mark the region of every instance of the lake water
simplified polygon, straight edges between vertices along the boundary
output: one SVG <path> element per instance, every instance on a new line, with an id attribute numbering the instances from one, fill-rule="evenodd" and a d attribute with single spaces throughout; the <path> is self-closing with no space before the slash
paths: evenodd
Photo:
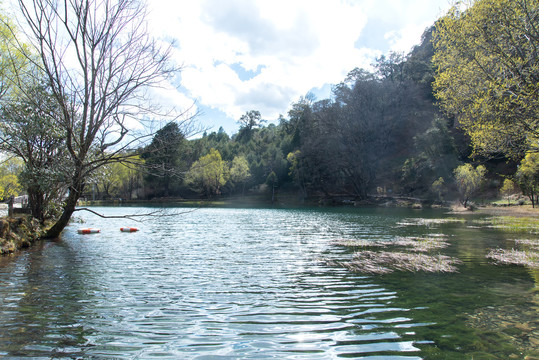
<path id="1" fill-rule="evenodd" d="M 459 222 L 425 221 L 417 219 L 443 219 L 460 217 L 442 211 L 394 209 L 228 209 L 206 208 L 184 213 L 187 209 L 172 209 L 141 223 L 119 219 L 103 219 L 89 213 L 76 214 L 85 223 L 74 223 L 66 229 L 60 241 L 46 242 L 16 256 L 0 259 L 0 358 L 177 359 L 323 359 L 346 358 L 387 359 L 539 359 L 539 310 L 538 273 L 521 266 L 494 266 L 485 256 L 491 248 L 514 248 L 516 238 L 536 239 L 538 235 L 507 232 L 485 226 L 476 215 Z M 391 241 L 398 237 L 444 236 L 450 246 L 434 252 L 461 259 L 458 273 L 412 273 L 399 271 L 382 275 L 357 274 L 336 264 L 350 259 L 356 249 L 341 245 L 342 240 Z M 92 209 L 108 215 L 149 212 L 156 209 L 104 207 Z M 101 228 L 100 234 L 80 235 L 76 230 L 82 227 Z M 120 226 L 137 226 L 141 231 L 134 233 L 120 233 Z"/>

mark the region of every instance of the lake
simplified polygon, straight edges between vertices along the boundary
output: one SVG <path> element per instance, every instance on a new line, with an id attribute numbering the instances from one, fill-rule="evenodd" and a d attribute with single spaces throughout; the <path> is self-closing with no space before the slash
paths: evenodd
<path id="1" fill-rule="evenodd" d="M 495 265 L 485 256 L 491 249 L 516 247 L 515 239 L 538 239 L 537 233 L 509 231 L 489 226 L 484 216 L 447 214 L 440 210 L 379 209 L 281 209 L 169 208 L 142 223 L 124 219 L 103 219 L 87 212 L 76 213 L 76 222 L 67 227 L 60 241 L 42 243 L 18 255 L 0 259 L 0 358 L 183 359 L 324 359 L 347 358 L 384 359 L 539 359 L 539 273 L 523 266 Z M 436 273 L 397 271 L 380 275 L 354 272 L 341 264 L 352 259 L 359 246 L 350 246 L 354 241 L 388 243 L 398 239 L 427 237 L 444 237 L 447 246 L 429 252 L 460 259 L 456 273 Z M 156 210 L 142 207 L 93 207 L 95 211 L 108 215 L 139 214 Z M 80 235 L 76 230 L 83 227 L 101 228 L 100 234 Z M 120 226 L 137 226 L 140 232 L 120 233 Z"/>

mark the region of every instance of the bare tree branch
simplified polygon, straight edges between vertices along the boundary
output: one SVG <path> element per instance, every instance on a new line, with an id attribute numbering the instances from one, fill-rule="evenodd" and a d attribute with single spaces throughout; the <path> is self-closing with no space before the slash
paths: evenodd
<path id="1" fill-rule="evenodd" d="M 137 214 L 114 215 L 112 216 L 104 215 L 93 210 L 88 208 L 78 208 L 74 211 L 87 211 L 98 216 L 102 218 L 111 219 L 128 219 L 139 222 L 143 222 L 145 220 L 139 220 L 135 218 L 142 218 L 165 217 L 169 217 L 187 214 L 198 210 L 201 208 L 195 208 L 181 212 L 167 213 L 163 209 L 156 211 L 147 213 Z"/>

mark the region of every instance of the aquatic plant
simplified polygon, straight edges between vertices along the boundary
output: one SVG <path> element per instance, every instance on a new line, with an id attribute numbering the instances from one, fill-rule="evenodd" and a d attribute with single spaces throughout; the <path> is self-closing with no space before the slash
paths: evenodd
<path id="1" fill-rule="evenodd" d="M 539 268 L 539 252 L 535 251 L 524 251 L 512 249 L 492 249 L 487 255 L 486 257 L 493 260 L 499 264 L 507 264 L 520 265 L 527 266 L 535 268 Z"/>
<path id="2" fill-rule="evenodd" d="M 399 246 L 408 247 L 412 251 L 423 252 L 427 252 L 431 250 L 445 248 L 450 244 L 444 240 L 447 238 L 442 235 L 442 236 L 413 237 L 397 237 L 395 241 L 392 242 L 392 245 Z"/>
<path id="3" fill-rule="evenodd" d="M 414 253 L 398 252 L 389 252 L 383 251 L 379 252 L 367 251 L 362 251 L 354 254 L 352 261 L 342 262 L 341 265 L 352 271 L 376 274 L 382 274 L 398 270 L 402 271 L 423 272 L 458 272 L 456 265 L 462 263 L 458 259 L 443 255 L 430 255 Z"/>
<path id="4" fill-rule="evenodd" d="M 370 240 L 359 239 L 355 240 L 337 240 L 333 241 L 333 244 L 341 246 L 352 247 L 359 247 L 364 248 L 373 247 L 384 248 L 389 246 L 402 247 L 406 247 L 412 251 L 425 252 L 436 249 L 440 249 L 449 246 L 449 242 L 445 241 L 448 238 L 442 234 L 430 234 L 424 237 L 411 236 L 409 237 L 398 237 L 392 241 Z"/>
<path id="5" fill-rule="evenodd" d="M 387 241 L 368 240 L 360 239 L 342 239 L 338 240 L 331 241 L 334 245 L 350 247 L 384 247 L 387 245 Z"/>
<path id="6" fill-rule="evenodd" d="M 533 248 L 538 248 L 539 250 L 539 240 L 520 239 L 514 239 L 515 243 Z"/>
<path id="7" fill-rule="evenodd" d="M 433 227 L 437 225 L 451 223 L 463 223 L 467 221 L 465 219 L 451 218 L 437 219 L 415 218 L 408 218 L 396 223 L 400 226 L 422 226 Z"/>
<path id="8" fill-rule="evenodd" d="M 539 218 L 525 217 L 501 216 L 497 216 L 481 220 L 476 220 L 472 223 L 493 228 L 516 232 L 525 232 L 535 234 L 539 234 Z"/>

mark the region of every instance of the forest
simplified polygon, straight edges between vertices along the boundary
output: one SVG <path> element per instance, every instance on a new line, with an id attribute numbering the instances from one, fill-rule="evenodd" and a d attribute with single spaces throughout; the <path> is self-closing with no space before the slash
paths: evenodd
<path id="1" fill-rule="evenodd" d="M 135 41 L 148 40 L 143 34 L 122 50 L 133 48 L 133 52 L 116 56 L 112 46 L 104 52 L 119 64 L 103 61 L 104 70 L 96 71 L 81 60 L 81 68 L 96 82 L 79 89 L 77 82 L 64 87 L 66 77 L 56 77 L 63 65 L 56 62 L 54 43 L 39 35 L 40 27 L 33 28 L 41 51 L 29 55 L 16 39 L 15 26 L 3 18 L 3 43 L 2 74 L 0 136 L 2 152 L 10 155 L 0 168 L 1 198 L 27 193 L 33 213 L 40 220 L 60 213 L 69 220 L 78 200 L 134 201 L 153 200 L 252 198 L 267 203 L 286 198 L 299 202 L 333 204 L 345 201 L 366 202 L 375 197 L 411 197 L 425 199 L 433 203 L 458 200 L 466 207 L 474 198 L 490 199 L 522 193 L 535 205 L 539 188 L 539 58 L 539 2 L 535 0 L 478 0 L 466 9 L 454 8 L 424 32 L 421 42 L 407 54 L 391 53 L 377 58 L 370 69 L 355 68 L 338 84 L 334 84 L 329 99 L 317 99 L 309 93 L 292 103 L 289 112 L 270 122 L 255 108 L 238 118 L 239 131 L 229 135 L 222 129 L 192 136 L 190 124 L 173 118 L 144 142 L 142 137 L 127 141 L 129 130 L 121 121 L 126 115 L 125 108 L 140 85 L 151 86 L 158 77 L 166 77 L 175 70 L 166 66 L 167 48 L 157 64 L 155 53 L 140 58 L 149 47 L 140 49 Z M 134 66 L 137 78 L 104 80 L 123 73 L 127 66 Z M 100 98 L 87 89 L 99 83 L 122 84 L 113 89 L 98 90 Z M 27 20 L 47 18 L 26 9 Z M 87 41 L 81 45 L 81 51 L 95 51 Z M 147 61 L 143 68 L 134 58 Z M 65 199 L 59 210 L 56 199 Z"/>

